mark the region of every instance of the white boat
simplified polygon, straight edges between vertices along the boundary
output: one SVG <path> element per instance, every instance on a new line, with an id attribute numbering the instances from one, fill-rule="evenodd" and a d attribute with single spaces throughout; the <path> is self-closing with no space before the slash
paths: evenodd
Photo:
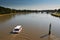
<path id="1" fill-rule="evenodd" d="M 16 26 L 13 30 L 13 33 L 17 33 L 21 32 L 22 28 L 21 25 Z"/>

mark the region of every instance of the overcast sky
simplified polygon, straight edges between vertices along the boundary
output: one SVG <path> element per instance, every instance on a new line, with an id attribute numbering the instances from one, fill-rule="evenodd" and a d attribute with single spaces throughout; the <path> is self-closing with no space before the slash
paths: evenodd
<path id="1" fill-rule="evenodd" d="M 28 9 L 39 10 L 52 9 L 56 9 L 60 8 L 60 0 L 0 0 L 0 6 L 2 6 L 15 9 Z"/>

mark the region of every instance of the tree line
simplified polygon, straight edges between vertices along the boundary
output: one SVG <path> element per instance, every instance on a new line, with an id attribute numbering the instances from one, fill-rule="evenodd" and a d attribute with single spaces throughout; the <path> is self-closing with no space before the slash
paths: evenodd
<path id="1" fill-rule="evenodd" d="M 13 9 L 7 8 L 0 6 L 0 14 L 4 14 L 13 13 L 17 10 Z"/>
<path id="2" fill-rule="evenodd" d="M 40 12 L 36 10 L 29 10 L 23 9 L 25 10 L 19 10 L 7 8 L 0 6 L 0 14 L 6 14 L 13 13 L 24 12 Z"/>
<path id="3" fill-rule="evenodd" d="M 7 8 L 0 6 L 0 14 L 7 14 L 12 13 L 23 12 L 37 12 L 48 11 L 56 11 L 60 13 L 60 9 L 56 10 L 25 10 L 27 9 L 23 10 L 19 10 Z"/>

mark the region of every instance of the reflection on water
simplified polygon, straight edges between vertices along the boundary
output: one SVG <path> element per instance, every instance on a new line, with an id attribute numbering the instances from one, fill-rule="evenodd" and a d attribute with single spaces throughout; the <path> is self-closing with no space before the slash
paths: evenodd
<path id="1" fill-rule="evenodd" d="M 7 15 L 3 16 L 0 16 L 0 40 L 46 40 L 44 39 L 48 40 L 48 38 L 41 39 L 40 36 L 47 34 L 48 34 L 49 29 L 49 25 L 51 22 L 52 26 L 52 34 L 53 34 L 58 37 L 60 38 L 60 31 L 59 33 L 60 27 L 60 18 L 54 17 L 49 14 L 43 13 L 44 14 L 40 13 L 27 13 L 21 14 L 23 13 L 18 13 L 16 14 Z M 22 25 L 23 29 L 21 32 L 22 33 L 17 34 L 19 35 L 11 34 L 10 33 L 16 25 Z M 49 40 L 50 40 L 50 39 L 49 38 Z"/>
<path id="2" fill-rule="evenodd" d="M 9 20 L 17 14 L 13 14 L 15 15 L 8 15 L 0 16 L 0 21 L 1 23 Z"/>

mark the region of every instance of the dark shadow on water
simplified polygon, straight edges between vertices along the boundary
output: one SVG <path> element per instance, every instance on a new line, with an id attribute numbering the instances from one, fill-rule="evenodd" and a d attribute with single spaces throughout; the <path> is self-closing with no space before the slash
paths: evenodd
<path id="1" fill-rule="evenodd" d="M 10 34 L 19 34 L 16 32 L 12 32 L 11 30 Z"/>
<path id="2" fill-rule="evenodd" d="M 46 34 L 42 36 L 39 38 L 43 38 L 49 36 L 49 34 Z"/>

